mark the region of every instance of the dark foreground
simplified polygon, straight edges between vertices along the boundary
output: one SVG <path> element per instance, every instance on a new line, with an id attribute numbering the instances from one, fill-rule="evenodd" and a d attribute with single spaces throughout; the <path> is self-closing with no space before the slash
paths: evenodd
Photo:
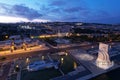
<path id="1" fill-rule="evenodd" d="M 120 80 L 120 68 L 113 70 L 104 74 L 102 74 L 94 78 L 90 79 L 91 80 Z"/>

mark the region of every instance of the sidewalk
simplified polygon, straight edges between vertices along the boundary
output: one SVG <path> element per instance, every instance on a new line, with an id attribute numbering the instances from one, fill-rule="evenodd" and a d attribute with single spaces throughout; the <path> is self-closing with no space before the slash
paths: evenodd
<path id="1" fill-rule="evenodd" d="M 20 52 L 20 54 L 28 52 L 38 51 L 43 50 L 48 50 L 50 48 L 46 47 L 37 46 L 33 47 L 27 48 L 27 50 L 22 49 L 14 50 L 12 53 L 10 50 L 2 51 L 0 52 L 0 56 L 4 56 L 8 55 L 19 54 Z"/>

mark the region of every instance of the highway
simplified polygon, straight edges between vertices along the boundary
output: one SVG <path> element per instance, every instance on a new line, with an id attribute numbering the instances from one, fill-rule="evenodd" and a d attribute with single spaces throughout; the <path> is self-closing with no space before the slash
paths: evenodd
<path id="1" fill-rule="evenodd" d="M 80 46 L 76 45 L 78 46 L 74 46 L 63 48 L 56 48 L 58 49 L 54 48 L 50 48 L 45 50 L 41 50 L 41 48 L 39 51 L 25 52 L 21 54 L 16 54 L 8 55 L 6 56 L 6 60 L 2 61 L 0 61 L 0 63 L 7 62 L 11 61 L 18 58 L 24 58 L 32 56 L 36 56 L 40 54 L 45 54 L 49 53 L 53 52 L 51 53 L 62 51 L 73 49 L 77 49 L 82 48 L 84 49 L 89 48 L 93 45 L 87 45 L 83 46 L 79 45 Z"/>
<path id="2" fill-rule="evenodd" d="M 8 55 L 6 56 L 6 60 L 4 61 L 0 61 L 3 62 L 10 61 L 15 59 L 18 58 L 24 58 L 32 56 L 36 56 L 40 54 L 44 54 L 52 52 L 56 52 L 68 50 L 73 49 L 83 48 L 83 49 L 92 47 L 90 46 L 92 45 L 87 45 L 85 46 L 76 46 L 72 47 L 71 45 L 71 47 L 63 48 L 55 49 L 57 48 L 50 48 L 46 50 L 43 50 L 31 52 L 26 52 L 23 54 L 18 54 Z"/>

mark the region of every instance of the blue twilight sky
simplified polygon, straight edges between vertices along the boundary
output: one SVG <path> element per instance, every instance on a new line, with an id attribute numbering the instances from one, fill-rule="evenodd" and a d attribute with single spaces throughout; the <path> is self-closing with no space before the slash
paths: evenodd
<path id="1" fill-rule="evenodd" d="M 86 22 L 103 23 L 109 23 L 111 24 L 120 23 L 120 0 L 0 0 L 0 22 L 30 22 L 28 21 L 35 22 L 41 22 L 52 21 L 59 21 L 76 22 Z"/>

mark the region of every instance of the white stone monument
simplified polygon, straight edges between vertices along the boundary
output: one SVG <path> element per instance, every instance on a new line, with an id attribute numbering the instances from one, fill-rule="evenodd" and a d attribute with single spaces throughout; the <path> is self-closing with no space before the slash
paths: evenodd
<path id="1" fill-rule="evenodd" d="M 108 44 L 100 43 L 99 46 L 98 58 L 96 60 L 96 66 L 103 69 L 107 69 L 113 66 L 114 64 L 114 63 L 110 61 L 109 54 L 108 55 L 109 49 L 109 45 Z"/>

